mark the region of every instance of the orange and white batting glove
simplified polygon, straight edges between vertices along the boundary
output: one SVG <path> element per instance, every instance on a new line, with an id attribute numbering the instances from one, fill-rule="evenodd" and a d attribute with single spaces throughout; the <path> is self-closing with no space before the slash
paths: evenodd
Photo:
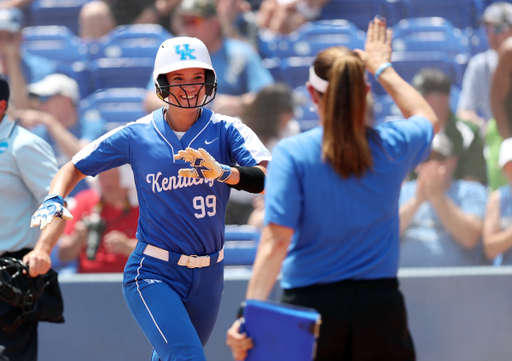
<path id="1" fill-rule="evenodd" d="M 174 155 L 174 159 L 179 160 L 183 160 L 191 164 L 192 168 L 180 169 L 178 173 L 181 176 L 195 178 L 204 178 L 215 179 L 221 182 L 225 182 L 231 175 L 232 171 L 230 166 L 221 164 L 216 161 L 205 149 L 201 148 L 197 150 L 192 148 L 187 148 L 184 150 L 180 150 L 178 154 Z"/>

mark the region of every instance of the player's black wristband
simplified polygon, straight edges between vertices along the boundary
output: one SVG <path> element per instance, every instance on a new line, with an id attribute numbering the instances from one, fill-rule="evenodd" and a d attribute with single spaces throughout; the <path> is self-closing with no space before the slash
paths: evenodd
<path id="1" fill-rule="evenodd" d="M 246 305 L 246 303 L 244 300 L 240 305 L 237 310 L 237 319 L 240 318 L 242 318 L 244 315 L 244 309 Z"/>
<path id="2" fill-rule="evenodd" d="M 265 180 L 265 174 L 260 168 L 254 167 L 246 167 L 234 166 L 232 167 L 238 169 L 240 176 L 240 180 L 238 184 L 229 186 L 238 190 L 242 190 L 246 191 L 250 193 L 260 193 L 264 190 Z"/>

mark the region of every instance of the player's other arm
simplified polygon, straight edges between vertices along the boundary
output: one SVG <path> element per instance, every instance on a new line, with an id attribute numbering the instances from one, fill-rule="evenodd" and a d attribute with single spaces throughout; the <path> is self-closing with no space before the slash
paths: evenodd
<path id="1" fill-rule="evenodd" d="M 41 139 L 31 140 L 31 143 L 19 149 L 17 161 L 18 168 L 20 172 L 23 182 L 35 199 L 41 200 L 48 191 L 51 181 L 58 170 L 56 161 L 49 145 Z M 64 219 L 60 219 L 44 232 L 41 232 L 40 236 L 33 250 L 24 256 L 23 261 L 29 265 L 29 272 L 30 276 L 35 277 L 38 275 L 47 273 L 51 266 L 51 260 L 50 255 L 62 232 L 66 223 Z"/>
<path id="2" fill-rule="evenodd" d="M 23 261 L 29 265 L 29 273 L 32 278 L 42 274 L 46 274 L 49 270 L 51 266 L 51 260 L 50 255 L 58 240 L 64 230 L 66 223 L 66 219 L 58 219 L 50 225 L 47 228 L 41 235 L 34 249 L 24 256 Z"/>
<path id="3" fill-rule="evenodd" d="M 45 199 L 43 203 L 32 217 L 30 226 L 33 227 L 39 226 L 43 231 L 52 222 L 55 217 L 67 219 L 72 219 L 72 216 L 65 206 L 64 198 L 67 197 L 79 181 L 86 177 L 86 176 L 77 169 L 71 160 L 63 166 L 56 174 L 52 181 L 49 194 Z"/>
<path id="4" fill-rule="evenodd" d="M 78 182 L 85 178 L 86 176 L 76 168 L 76 167 L 71 160 L 60 169 L 54 178 L 51 184 L 50 190 L 50 194 L 58 194 L 64 198 L 68 196 L 70 192 L 74 189 Z"/>

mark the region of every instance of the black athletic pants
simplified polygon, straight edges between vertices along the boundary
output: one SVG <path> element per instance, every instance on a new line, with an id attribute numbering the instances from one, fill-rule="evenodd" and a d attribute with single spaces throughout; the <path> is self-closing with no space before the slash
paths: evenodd
<path id="1" fill-rule="evenodd" d="M 394 279 L 362 280 L 351 280 L 328 284 L 315 285 L 307 287 L 285 290 L 282 297 L 281 302 L 314 308 L 322 315 L 322 321 L 317 348 L 317 354 L 316 361 L 346 361 L 350 360 L 357 361 L 415 361 L 415 355 L 413 343 L 407 325 L 407 316 L 403 297 L 398 288 L 398 280 Z"/>

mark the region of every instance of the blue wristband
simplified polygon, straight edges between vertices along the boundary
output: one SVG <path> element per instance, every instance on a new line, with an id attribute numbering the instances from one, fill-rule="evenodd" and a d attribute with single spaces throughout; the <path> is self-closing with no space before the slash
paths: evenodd
<path id="1" fill-rule="evenodd" d="M 220 165 L 223 171 L 223 172 L 219 177 L 217 180 L 221 182 L 224 182 L 231 176 L 232 172 L 231 167 L 227 165 L 222 164 Z"/>
<path id="2" fill-rule="evenodd" d="M 379 77 L 384 70 L 389 67 L 392 67 L 392 64 L 390 62 L 386 62 L 386 63 L 381 64 L 377 69 L 374 76 L 377 81 Z"/>
<path id="3" fill-rule="evenodd" d="M 56 200 L 56 202 L 63 206 L 64 206 L 65 202 L 63 198 L 60 195 L 56 194 L 51 194 L 53 195 L 49 195 L 44 198 L 43 203 L 47 201 L 47 200 L 54 199 Z"/>

